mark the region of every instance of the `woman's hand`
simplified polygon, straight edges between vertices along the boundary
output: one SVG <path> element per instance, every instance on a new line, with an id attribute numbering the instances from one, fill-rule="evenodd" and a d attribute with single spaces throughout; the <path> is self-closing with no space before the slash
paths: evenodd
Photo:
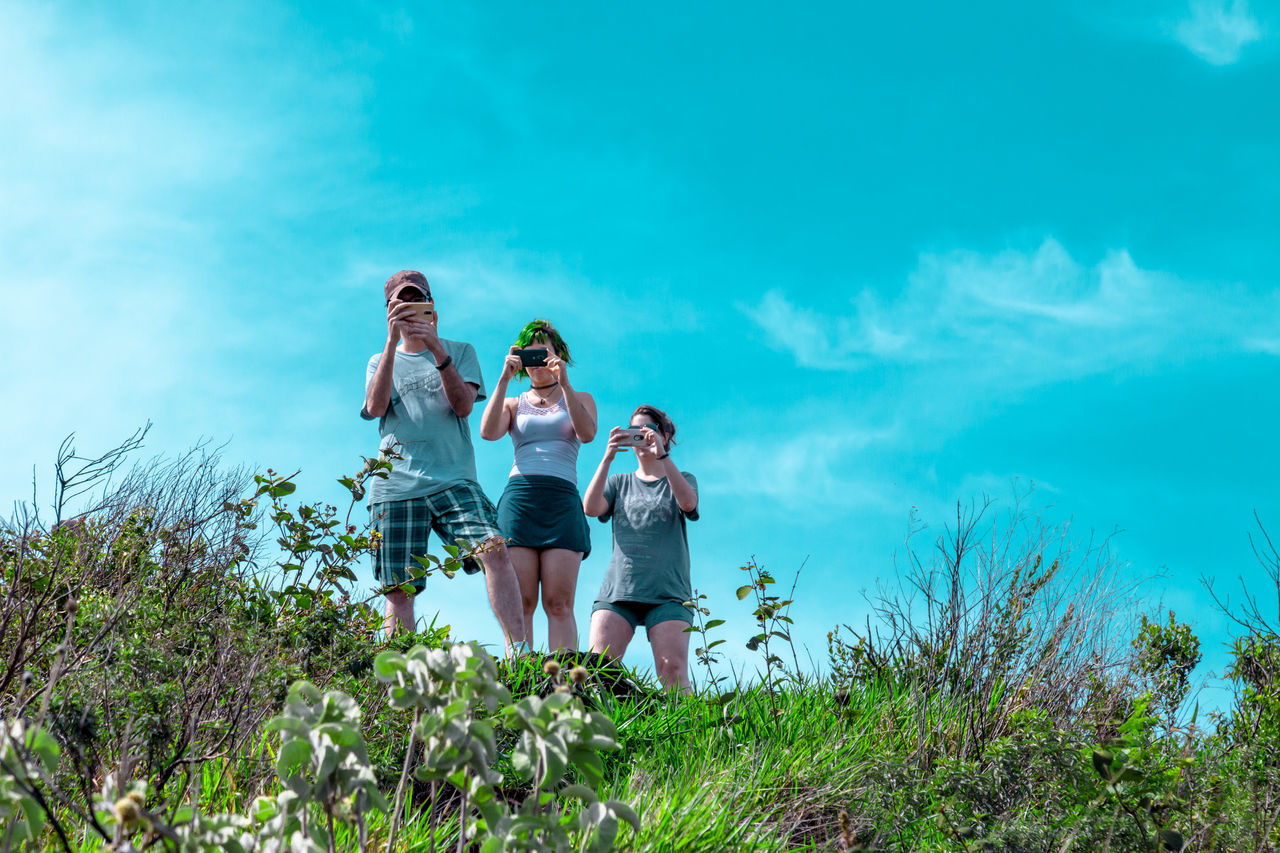
<path id="1" fill-rule="evenodd" d="M 567 364 L 559 356 L 552 352 L 549 352 L 546 359 L 546 368 L 550 370 L 556 382 L 560 383 L 562 387 L 570 385 L 567 376 Z"/>
<path id="2" fill-rule="evenodd" d="M 611 429 L 605 452 L 605 457 L 611 460 L 616 456 L 617 452 L 626 450 L 631 446 L 627 436 L 620 427 L 615 427 Z"/>
<path id="3" fill-rule="evenodd" d="M 508 381 L 518 373 L 523 367 L 520 357 L 514 354 L 518 347 L 512 346 L 508 354 L 504 359 L 501 375 L 502 381 Z"/>
<path id="4" fill-rule="evenodd" d="M 661 456 L 666 450 L 666 446 L 665 441 L 661 433 L 649 427 L 645 427 L 642 434 L 646 440 L 647 444 L 647 449 L 655 456 Z"/>

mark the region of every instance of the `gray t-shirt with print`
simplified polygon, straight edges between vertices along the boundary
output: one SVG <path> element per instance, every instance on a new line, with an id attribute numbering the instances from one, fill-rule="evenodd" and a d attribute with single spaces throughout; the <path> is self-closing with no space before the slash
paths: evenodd
<path id="1" fill-rule="evenodd" d="M 386 479 L 372 478 L 369 492 L 371 503 L 404 500 L 432 495 L 459 481 L 476 481 L 475 455 L 467 419 L 458 417 L 450 407 L 434 357 L 430 352 L 408 353 L 396 351 L 393 369 L 393 386 L 388 411 L 379 420 L 382 451 L 395 450 L 404 459 L 392 459 L 393 469 Z M 477 401 L 485 399 L 484 384 L 474 347 L 468 343 L 440 339 L 462 380 L 478 387 Z M 367 368 L 366 391 L 383 354 L 379 353 L 371 357 Z M 363 418 L 373 418 L 362 411 Z"/>
<path id="2" fill-rule="evenodd" d="M 696 508 L 688 514 L 680 510 L 666 477 L 650 482 L 642 480 L 634 473 L 609 475 L 603 493 L 609 509 L 599 517 L 602 522 L 612 520 L 613 552 L 598 598 L 603 601 L 626 601 L 642 603 L 684 602 L 691 598 L 690 561 L 686 531 L 686 519 L 696 521 L 699 516 Z M 681 472 L 697 493 L 696 479 L 687 472 Z"/>

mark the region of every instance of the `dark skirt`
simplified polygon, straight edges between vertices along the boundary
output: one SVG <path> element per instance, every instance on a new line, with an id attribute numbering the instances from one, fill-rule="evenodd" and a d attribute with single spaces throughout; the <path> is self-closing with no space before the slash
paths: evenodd
<path id="1" fill-rule="evenodd" d="M 510 545 L 535 549 L 559 548 L 583 553 L 584 559 L 590 552 L 590 535 L 580 496 L 574 483 L 559 477 L 543 475 L 510 476 L 497 508 L 499 529 Z"/>

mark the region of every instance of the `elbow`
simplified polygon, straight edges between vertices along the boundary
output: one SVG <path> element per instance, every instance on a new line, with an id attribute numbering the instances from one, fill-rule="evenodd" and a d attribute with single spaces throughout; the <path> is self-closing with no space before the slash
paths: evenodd
<path id="1" fill-rule="evenodd" d="M 586 444 L 591 443 L 597 435 L 597 429 L 594 425 L 578 434 L 578 437 L 581 443 Z"/>
<path id="2" fill-rule="evenodd" d="M 598 518 L 603 513 L 604 509 L 588 501 L 583 501 L 583 510 L 585 515 L 592 518 Z"/>
<path id="3" fill-rule="evenodd" d="M 493 427 L 489 427 L 482 423 L 479 433 L 482 439 L 488 441 L 496 441 L 502 437 L 502 432 Z"/>
<path id="4" fill-rule="evenodd" d="M 677 504 L 680 510 L 684 513 L 692 513 L 697 509 L 698 505 L 697 498 L 686 502 L 677 500 Z"/>
<path id="5" fill-rule="evenodd" d="M 470 416 L 474 408 L 473 402 L 465 401 L 451 407 L 459 418 L 466 418 Z"/>
<path id="6" fill-rule="evenodd" d="M 364 410 L 370 418 L 381 418 L 386 414 L 387 408 L 387 403 L 379 404 L 372 401 L 366 400 Z"/>

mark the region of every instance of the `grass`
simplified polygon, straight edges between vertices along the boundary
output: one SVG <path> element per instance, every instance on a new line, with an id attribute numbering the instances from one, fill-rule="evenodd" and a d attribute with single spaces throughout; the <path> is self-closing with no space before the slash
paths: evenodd
<path id="1" fill-rule="evenodd" d="M 1233 709 L 1194 726 L 1180 712 L 1199 643 L 1173 616 L 1126 634 L 1133 621 L 1095 548 L 1076 554 L 1061 537 L 1014 512 L 999 530 L 976 531 L 979 509 L 937 544 L 938 564 L 912 558 L 901 574 L 904 589 L 876 601 L 878 624 L 831 634 L 830 667 L 820 676 L 785 669 L 789 599 L 770 595 L 772 578 L 748 560 L 746 598 L 759 631 L 763 680 L 697 696 L 665 694 L 636 674 L 580 656 L 561 656 L 564 668 L 584 661 L 592 672 L 582 700 L 611 718 L 619 749 L 605 754 L 599 796 L 628 803 L 641 815 L 638 833 L 623 827 L 616 848 L 635 851 L 944 850 L 1044 851 L 1277 850 L 1280 844 L 1280 632 L 1254 609 L 1236 619 L 1244 628 L 1231 673 L 1239 688 Z M 270 513 L 236 497 L 246 484 L 223 482 L 208 460 L 192 458 L 133 477 L 97 516 L 44 529 L 32 524 L 0 530 L 0 716 L 48 726 L 61 745 L 61 769 L 39 783 L 76 852 L 104 849 L 83 818 L 89 800 L 119 766 L 157 786 L 146 805 L 157 813 L 191 803 L 203 813 L 246 813 L 255 798 L 281 790 L 273 770 L 281 736 L 263 728 L 296 678 L 351 695 L 363 710 L 360 727 L 379 790 L 390 796 L 400 779 L 412 712 L 391 710 L 371 667 L 376 652 L 442 644 L 449 629 L 433 625 L 419 637 L 380 638 L 376 609 L 349 598 L 335 579 L 373 546 L 329 507 L 286 509 L 289 477 L 256 477 L 254 498 L 271 504 Z M 396 850 L 455 849 L 459 796 L 445 785 L 436 804 L 435 839 L 425 812 L 430 799 L 422 784 L 411 787 Z M 248 538 L 265 515 L 288 537 L 290 584 L 260 584 L 244 573 Z M 516 698 L 554 689 L 539 657 L 499 665 L 499 676 Z M 496 767 L 506 779 L 497 794 L 516 804 L 529 794 L 512 765 L 513 731 L 499 731 Z M 365 815 L 372 849 L 384 849 L 389 819 L 374 811 Z M 336 848 L 356 849 L 354 828 L 337 823 Z M 28 849 L 64 849 L 48 828 Z M 1272 551 L 1264 562 L 1280 586 L 1280 555 Z M 3 808 L 7 768 L 0 768 L 0 816 Z M 704 630 L 691 645 L 710 645 Z"/>

